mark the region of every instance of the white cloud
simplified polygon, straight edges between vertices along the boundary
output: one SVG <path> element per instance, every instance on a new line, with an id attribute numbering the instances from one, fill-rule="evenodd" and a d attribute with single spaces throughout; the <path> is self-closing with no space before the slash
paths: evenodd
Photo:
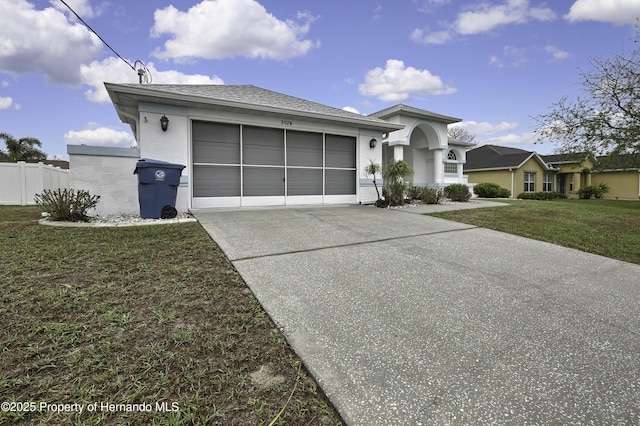
<path id="1" fill-rule="evenodd" d="M 82 82 L 91 88 L 84 93 L 90 101 L 99 103 L 111 101 L 104 86 L 104 82 L 119 83 L 139 83 L 138 74 L 120 59 L 114 57 L 110 57 L 100 61 L 93 61 L 88 65 L 81 65 L 81 74 Z M 147 65 L 153 79 L 153 83 L 162 84 L 224 84 L 223 80 L 216 76 L 211 77 L 199 74 L 185 74 L 175 70 L 161 71 L 157 70 L 152 62 Z"/>
<path id="2" fill-rule="evenodd" d="M 68 5 L 83 19 L 91 18 L 95 16 L 94 11 L 90 4 L 89 5 L 88 0 L 65 0 Z M 50 3 L 57 9 L 75 18 L 72 19 L 76 19 L 75 16 L 64 4 L 58 0 L 50 0 Z"/>
<path id="3" fill-rule="evenodd" d="M 361 114 L 358 110 L 352 107 L 348 106 L 341 108 L 345 111 L 351 112 L 357 114 Z"/>
<path id="4" fill-rule="evenodd" d="M 432 32 L 432 33 L 425 34 L 424 30 L 419 29 L 415 29 L 412 33 L 410 38 L 414 41 L 419 43 L 432 44 L 444 44 L 452 38 L 452 34 L 451 31 L 445 30 Z"/>
<path id="5" fill-rule="evenodd" d="M 7 109 L 11 108 L 13 103 L 13 99 L 10 97 L 0 97 L 0 110 Z"/>
<path id="6" fill-rule="evenodd" d="M 536 143 L 536 138 L 534 133 L 528 132 L 518 134 L 512 133 L 506 135 L 489 138 L 485 139 L 481 139 L 478 144 L 481 145 L 491 144 L 496 145 L 530 145 Z"/>
<path id="7" fill-rule="evenodd" d="M 381 100 L 394 102 L 403 101 L 409 98 L 411 94 L 434 95 L 441 95 L 454 93 L 456 89 L 443 83 L 441 77 L 432 75 L 428 70 L 421 70 L 411 67 L 405 67 L 404 61 L 398 60 L 387 60 L 385 69 L 378 67 L 368 71 L 365 76 L 365 83 L 359 85 L 359 93 L 366 96 L 374 96 Z"/>
<path id="8" fill-rule="evenodd" d="M 450 125 L 452 127 L 462 127 L 474 134 L 479 136 L 486 135 L 490 135 L 512 130 L 514 130 L 519 127 L 518 123 L 512 122 L 502 122 L 495 124 L 487 122 L 465 121 L 467 120 L 461 122 Z"/>
<path id="9" fill-rule="evenodd" d="M 316 45 L 312 41 L 302 38 L 309 32 L 311 23 L 316 19 L 307 12 L 298 14 L 295 20 L 280 21 L 255 0 L 203 0 L 184 13 L 171 5 L 163 9 L 156 10 L 154 15 L 155 23 L 152 29 L 152 35 L 158 37 L 167 34 L 171 37 L 165 42 L 163 50 L 156 50 L 153 54 L 158 58 L 182 61 L 194 58 L 217 59 L 236 56 L 255 58 L 286 59 L 303 55 Z"/>
<path id="10" fill-rule="evenodd" d="M 81 144 L 95 146 L 127 147 L 136 146 L 135 140 L 131 133 L 125 131 L 121 131 L 106 127 L 97 127 L 97 128 L 78 131 L 70 131 L 64 134 L 64 139 L 66 144 L 81 145 Z M 93 123 L 89 125 L 93 128 Z"/>
<path id="11" fill-rule="evenodd" d="M 455 21 L 450 24 L 443 24 L 444 30 L 425 35 L 423 30 L 415 29 L 411 36 L 412 41 L 430 44 L 441 44 L 451 39 L 454 34 L 470 35 L 488 32 L 499 26 L 525 23 L 532 20 L 541 21 L 548 21 L 556 19 L 556 14 L 552 9 L 543 7 L 531 7 L 528 0 L 507 0 L 501 4 L 493 4 L 482 2 L 474 5 L 459 13 Z"/>
<path id="12" fill-rule="evenodd" d="M 489 60 L 489 64 L 497 67 L 502 68 L 506 66 L 516 67 L 521 66 L 528 62 L 525 48 L 519 48 L 511 46 L 504 46 L 503 48 L 502 55 L 492 55 Z"/>
<path id="13" fill-rule="evenodd" d="M 628 24 L 635 24 L 638 17 L 640 17 L 640 2 L 637 0 L 576 0 L 565 17 L 571 22 L 590 20 L 621 25 Z"/>
<path id="14" fill-rule="evenodd" d="M 569 53 L 551 45 L 548 45 L 543 49 L 547 52 L 551 54 L 553 59 L 556 60 L 560 60 L 565 59 L 569 57 Z"/>
<path id="15" fill-rule="evenodd" d="M 0 67 L 0 72 L 5 72 L 18 74 L 34 72 L 42 72 L 49 81 L 60 83 L 79 84 L 79 65 L 90 61 L 101 51 L 102 43 L 81 24 L 70 24 L 64 14 L 52 7 L 37 11 L 33 5 L 24 0 L 0 1 Z"/>
<path id="16" fill-rule="evenodd" d="M 460 13 L 454 25 L 457 32 L 464 35 L 469 34 L 476 34 L 489 31 L 498 26 L 502 25 L 524 23 L 531 19 L 543 21 L 551 20 L 555 19 L 555 14 L 550 8 L 535 8 L 529 7 L 529 0 L 508 0 L 503 4 L 497 5 L 482 3 L 471 10 Z"/>

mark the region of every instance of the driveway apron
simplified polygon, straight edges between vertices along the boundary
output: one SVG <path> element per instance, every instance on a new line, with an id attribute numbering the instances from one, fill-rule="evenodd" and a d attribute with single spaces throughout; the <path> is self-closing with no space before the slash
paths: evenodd
<path id="1" fill-rule="evenodd" d="M 351 425 L 600 424 L 640 424 L 640 266 L 511 235 L 404 211 L 360 206 L 330 206 L 193 210 L 194 215 L 235 265 L 238 271 L 347 423 Z"/>

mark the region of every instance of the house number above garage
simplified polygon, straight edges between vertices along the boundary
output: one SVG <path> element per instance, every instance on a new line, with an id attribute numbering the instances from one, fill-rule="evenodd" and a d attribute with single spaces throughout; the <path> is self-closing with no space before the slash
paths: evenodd
<path id="1" fill-rule="evenodd" d="M 281 120 L 281 124 L 284 126 L 293 126 L 293 121 L 289 120 L 283 120 L 285 119 Z"/>

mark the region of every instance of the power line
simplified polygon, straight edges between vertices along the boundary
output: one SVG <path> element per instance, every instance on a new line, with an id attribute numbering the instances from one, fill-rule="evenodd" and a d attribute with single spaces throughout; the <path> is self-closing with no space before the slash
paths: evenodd
<path id="1" fill-rule="evenodd" d="M 79 21 L 85 25 L 92 33 L 96 35 L 103 44 L 107 47 L 120 59 L 124 62 L 132 69 L 138 73 L 140 83 L 151 83 L 151 74 L 145 64 L 141 61 L 138 60 L 135 62 L 136 66 L 139 62 L 142 66 L 138 69 L 130 63 L 125 59 L 113 48 L 86 22 L 63 0 L 60 0 L 76 17 Z"/>

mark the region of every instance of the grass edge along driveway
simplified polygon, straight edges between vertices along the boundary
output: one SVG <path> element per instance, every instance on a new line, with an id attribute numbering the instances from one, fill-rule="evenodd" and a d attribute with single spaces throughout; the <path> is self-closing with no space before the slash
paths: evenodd
<path id="1" fill-rule="evenodd" d="M 511 205 L 508 206 L 463 210 L 429 214 L 438 217 L 547 242 L 632 263 L 640 264 L 640 201 L 600 200 L 583 200 L 568 199 L 548 201 L 526 200 L 497 200 Z"/>
<path id="2" fill-rule="evenodd" d="M 11 403 L 0 412 L 0 424 L 165 424 L 176 425 L 199 424 L 254 425 L 281 424 L 327 425 L 342 424 L 338 415 L 228 260 L 198 223 L 120 228 L 58 228 L 37 225 L 41 210 L 35 207 L 0 206 L 0 402 Z M 57 404 L 79 404 L 67 412 L 56 411 Z"/>

